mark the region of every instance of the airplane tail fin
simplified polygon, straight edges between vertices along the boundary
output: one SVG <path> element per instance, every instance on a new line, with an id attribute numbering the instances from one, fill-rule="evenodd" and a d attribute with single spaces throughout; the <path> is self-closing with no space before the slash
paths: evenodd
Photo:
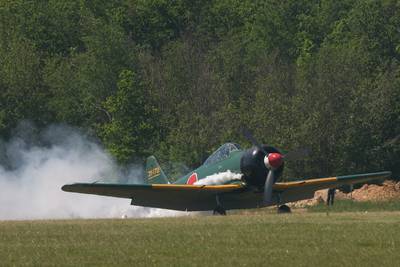
<path id="1" fill-rule="evenodd" d="M 151 156 L 147 158 L 146 163 L 147 184 L 168 184 L 169 182 L 165 174 L 158 163 L 155 157 Z"/>

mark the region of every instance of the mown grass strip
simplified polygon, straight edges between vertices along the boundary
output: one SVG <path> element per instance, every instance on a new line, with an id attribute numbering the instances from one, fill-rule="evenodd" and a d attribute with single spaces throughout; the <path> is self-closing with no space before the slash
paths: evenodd
<path id="1" fill-rule="evenodd" d="M 360 265 L 365 266 L 392 265 L 400 261 L 398 250 L 400 245 L 400 212 L 345 213 L 303 213 L 283 215 L 271 214 L 237 215 L 221 217 L 205 216 L 152 219 L 108 220 L 33 221 L 27 222 L 0 222 L 0 253 L 1 265 L 41 265 L 74 266 L 90 265 L 101 266 L 124 266 L 128 265 L 143 266 L 155 265 L 168 266 L 221 266 L 226 265 L 255 266 L 336 266 L 340 265 L 349 266 Z"/>
<path id="2" fill-rule="evenodd" d="M 307 207 L 307 211 L 312 212 L 369 212 L 390 211 L 400 211 L 400 200 L 384 201 L 377 202 L 371 201 L 364 201 L 360 202 L 351 200 L 339 200 L 334 202 L 334 206 L 327 206 L 324 202 L 317 205 Z"/>

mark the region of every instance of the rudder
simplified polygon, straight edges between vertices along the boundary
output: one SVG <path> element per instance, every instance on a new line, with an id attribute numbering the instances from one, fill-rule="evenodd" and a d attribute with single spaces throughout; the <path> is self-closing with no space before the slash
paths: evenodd
<path id="1" fill-rule="evenodd" d="M 158 163 L 155 157 L 151 156 L 147 158 L 146 163 L 147 184 L 169 184 L 169 182 L 165 174 Z"/>

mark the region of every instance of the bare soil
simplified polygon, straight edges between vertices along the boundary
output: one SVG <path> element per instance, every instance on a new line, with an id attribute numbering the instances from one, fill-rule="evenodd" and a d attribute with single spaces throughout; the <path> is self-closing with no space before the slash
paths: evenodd
<path id="1" fill-rule="evenodd" d="M 349 193 L 345 193 L 338 190 L 336 192 L 335 199 L 351 199 L 355 201 L 386 201 L 398 199 L 400 200 L 400 182 L 395 182 L 390 180 L 386 180 L 382 185 L 368 184 L 363 185 L 360 189 L 356 189 Z M 322 202 L 326 202 L 327 194 L 327 190 L 320 190 L 316 191 L 313 199 L 298 201 L 290 204 L 290 206 L 300 208 L 302 207 L 315 205 Z"/>

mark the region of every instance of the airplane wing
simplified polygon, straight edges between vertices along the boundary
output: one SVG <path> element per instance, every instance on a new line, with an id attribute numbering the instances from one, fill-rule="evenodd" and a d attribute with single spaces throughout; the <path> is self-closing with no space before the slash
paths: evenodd
<path id="1" fill-rule="evenodd" d="M 245 189 L 244 184 L 216 185 L 209 186 L 203 185 L 152 184 L 117 184 L 95 183 L 77 183 L 73 184 L 65 185 L 62 188 L 63 191 L 98 195 L 132 199 L 131 204 L 141 206 L 160 208 L 191 211 L 198 210 L 213 210 L 216 205 L 216 195 L 226 193 L 239 193 Z"/>
<path id="2" fill-rule="evenodd" d="M 244 184 L 210 185 L 158 184 L 118 184 L 96 183 L 76 183 L 62 186 L 62 191 L 91 194 L 123 198 L 127 198 L 132 200 L 131 204 L 141 206 L 188 211 L 213 210 L 216 206 L 216 196 L 219 195 L 219 200 L 226 209 L 234 209 L 263 207 L 263 193 L 259 191 L 255 191 Z M 374 173 L 352 175 L 313 179 L 280 183 L 274 183 L 273 190 L 272 205 L 286 203 L 300 200 L 313 198 L 315 191 L 330 188 L 336 188 L 348 184 L 356 184 L 378 179 L 390 177 L 391 172 L 380 172 Z"/>
<path id="3" fill-rule="evenodd" d="M 365 174 L 361 174 L 342 176 L 323 178 L 311 179 L 289 182 L 281 183 L 277 183 L 273 185 L 274 194 L 279 195 L 281 203 L 284 203 L 307 199 L 313 198 L 315 191 L 323 189 L 333 188 L 337 188 L 341 186 L 346 185 L 364 183 L 373 180 L 382 179 L 387 178 L 391 176 L 391 172 L 385 171 L 386 172 L 369 173 Z"/>

